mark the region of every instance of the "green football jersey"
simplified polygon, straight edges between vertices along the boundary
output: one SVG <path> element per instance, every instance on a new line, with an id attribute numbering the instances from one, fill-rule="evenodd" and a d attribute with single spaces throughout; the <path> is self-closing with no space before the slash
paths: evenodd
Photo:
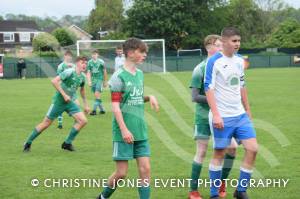
<path id="1" fill-rule="evenodd" d="M 98 81 L 102 81 L 104 77 L 104 71 L 105 63 L 102 59 L 98 59 L 95 61 L 92 59 L 91 59 L 88 61 L 87 70 L 90 71 L 92 84 L 96 84 Z"/>
<path id="2" fill-rule="evenodd" d="M 61 84 L 60 84 L 65 93 L 70 96 L 72 100 L 75 100 L 76 96 L 76 92 L 78 88 L 79 87 L 83 87 L 85 83 L 85 78 L 86 80 L 84 73 L 81 72 L 79 75 L 76 72 L 74 68 L 71 68 L 67 69 L 61 73 L 59 75 L 61 79 Z M 53 102 L 56 103 L 65 103 L 64 99 L 60 92 L 56 91 L 56 92 L 53 98 Z"/>
<path id="3" fill-rule="evenodd" d="M 201 95 L 205 95 L 204 82 L 205 69 L 207 62 L 207 60 L 203 60 L 202 62 L 195 67 L 192 74 L 192 78 L 190 86 L 190 88 L 197 88 L 200 90 L 199 93 Z M 209 105 L 206 103 L 196 103 L 195 108 L 196 106 L 195 117 L 195 124 L 197 124 L 201 123 L 202 120 L 206 120 L 208 119 Z"/>
<path id="4" fill-rule="evenodd" d="M 135 141 L 144 140 L 148 140 L 147 126 L 144 117 L 144 84 L 143 86 L 144 79 L 143 72 L 137 68 L 136 74 L 134 75 L 124 69 L 125 68 L 121 68 L 116 72 L 114 73 L 109 81 L 109 85 L 112 92 L 122 92 L 122 99 L 120 103 L 120 107 L 123 117 L 125 123 L 128 129 L 133 135 Z M 118 124 L 114 115 L 112 124 L 113 136 L 113 141 L 123 141 L 122 135 Z"/>
<path id="5" fill-rule="evenodd" d="M 69 68 L 75 68 L 75 66 L 73 63 L 72 66 L 70 66 L 64 62 L 62 62 L 62 63 L 58 65 L 57 70 L 57 75 L 58 75 L 64 71 Z"/>

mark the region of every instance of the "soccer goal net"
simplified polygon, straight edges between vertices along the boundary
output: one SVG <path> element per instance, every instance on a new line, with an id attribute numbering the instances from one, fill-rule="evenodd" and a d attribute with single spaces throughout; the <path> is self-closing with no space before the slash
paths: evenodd
<path id="1" fill-rule="evenodd" d="M 77 56 L 82 55 L 86 56 L 90 58 L 93 51 L 97 50 L 100 56 L 105 62 L 109 72 L 113 72 L 115 63 L 116 51 L 117 46 L 122 46 L 125 40 L 78 40 L 76 46 Z M 143 41 L 148 45 L 149 51 L 148 49 L 147 57 L 144 63 L 138 67 L 145 72 L 161 72 L 166 73 L 165 45 L 165 39 L 148 39 Z"/>

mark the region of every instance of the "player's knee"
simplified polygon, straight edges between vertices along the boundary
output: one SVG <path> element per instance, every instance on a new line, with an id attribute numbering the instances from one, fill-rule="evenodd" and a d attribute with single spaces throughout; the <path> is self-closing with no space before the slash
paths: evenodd
<path id="1" fill-rule="evenodd" d="M 206 156 L 206 151 L 198 151 L 194 159 L 195 159 L 195 161 L 200 163 L 203 162 L 203 161 Z"/>
<path id="2" fill-rule="evenodd" d="M 47 118 L 48 119 L 45 119 L 42 123 L 44 127 L 45 128 L 49 127 L 51 125 L 52 121 L 51 120 Z"/>
<path id="3" fill-rule="evenodd" d="M 83 118 L 82 123 L 83 126 L 85 126 L 88 122 L 87 118 Z"/>
<path id="4" fill-rule="evenodd" d="M 236 148 L 228 148 L 227 150 L 227 154 L 229 154 L 231 156 L 236 156 Z"/>
<path id="5" fill-rule="evenodd" d="M 82 125 L 82 127 L 86 125 L 87 123 L 88 122 L 86 117 L 81 117 L 83 118 L 80 118 L 78 122 L 80 125 L 81 127 Z"/>
<path id="6" fill-rule="evenodd" d="M 143 165 L 139 167 L 140 173 L 144 175 L 149 175 L 150 173 L 150 169 L 151 171 L 150 165 Z"/>
<path id="7" fill-rule="evenodd" d="M 247 147 L 246 150 L 247 152 L 252 154 L 255 155 L 257 154 L 259 149 L 258 144 L 252 144 L 252 145 Z"/>
<path id="8" fill-rule="evenodd" d="M 214 158 L 219 159 L 223 159 L 225 154 L 225 149 L 215 149 L 214 152 Z"/>

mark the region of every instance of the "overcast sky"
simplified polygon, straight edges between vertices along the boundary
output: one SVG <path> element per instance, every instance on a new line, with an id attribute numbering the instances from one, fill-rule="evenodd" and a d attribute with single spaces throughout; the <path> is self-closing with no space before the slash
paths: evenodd
<path id="1" fill-rule="evenodd" d="M 94 0 L 0 0 L 1 2 L 0 11 L 0 15 L 5 16 L 5 14 L 10 13 L 16 14 L 35 15 L 42 17 L 47 16 L 53 16 L 60 17 L 68 14 L 73 15 L 77 15 L 88 16 L 90 12 L 94 6 Z"/>
<path id="2" fill-rule="evenodd" d="M 68 14 L 73 15 L 77 15 L 88 16 L 90 12 L 94 6 L 94 0 L 1 0 L 0 15 L 5 16 L 5 14 L 10 13 L 16 14 L 35 15 L 42 17 L 49 16 L 53 16 L 60 17 Z M 296 8 L 300 8 L 300 0 L 283 0 L 288 4 Z"/>

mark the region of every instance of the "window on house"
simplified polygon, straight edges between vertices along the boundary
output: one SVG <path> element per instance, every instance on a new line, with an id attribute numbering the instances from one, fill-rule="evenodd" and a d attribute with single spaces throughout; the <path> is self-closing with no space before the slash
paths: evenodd
<path id="1" fill-rule="evenodd" d="M 23 42 L 30 42 L 30 33 L 20 33 L 20 41 Z"/>
<path id="2" fill-rule="evenodd" d="M 14 42 L 14 34 L 12 33 L 4 33 L 4 42 Z"/>

